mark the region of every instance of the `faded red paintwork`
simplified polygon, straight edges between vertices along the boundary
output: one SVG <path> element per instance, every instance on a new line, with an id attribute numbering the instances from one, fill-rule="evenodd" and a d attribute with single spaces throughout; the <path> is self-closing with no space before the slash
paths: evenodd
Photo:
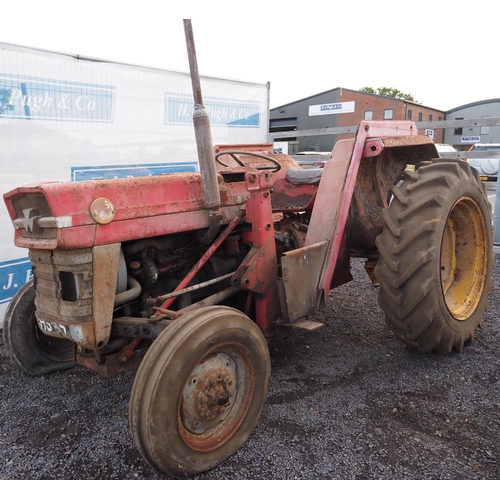
<path id="1" fill-rule="evenodd" d="M 265 334 L 271 332 L 273 322 L 278 320 L 280 313 L 280 305 L 277 285 L 278 279 L 278 267 L 274 231 L 274 225 L 271 200 L 271 190 L 273 186 L 273 175 L 267 172 L 249 173 L 245 176 L 246 186 L 251 195 L 246 205 L 247 219 L 252 225 L 253 247 L 238 270 L 233 278 L 233 286 L 237 285 L 251 292 L 255 301 L 256 311 L 256 322 Z"/>
<path id="2" fill-rule="evenodd" d="M 377 162 L 387 148 L 418 147 L 424 152 L 419 159 L 431 159 L 433 151 L 422 147 L 431 142 L 429 138 L 416 137 L 417 131 L 413 122 L 361 122 L 356 138 L 337 142 L 318 184 L 296 184 L 288 181 L 286 172 L 300 167 L 287 155 L 272 155 L 281 165 L 280 171 L 256 170 L 258 159 L 246 155 L 244 163 L 233 168 L 219 167 L 217 178 L 221 202 L 217 212 L 221 225 L 227 226 L 243 210 L 240 221 L 251 226 L 251 236 L 241 235 L 242 242 L 251 243 L 252 247 L 232 277 L 232 286 L 248 292 L 245 311 L 255 310 L 255 320 L 267 337 L 272 337 L 273 325 L 283 317 L 296 317 L 286 313 L 287 304 L 279 299 L 279 260 L 275 232 L 287 227 L 287 223 L 275 225 L 275 213 L 310 214 L 307 231 L 294 230 L 300 248 L 327 242 L 326 257 L 319 267 L 318 289 L 307 292 L 318 297 L 305 300 L 311 313 L 327 299 L 330 288 L 349 280 L 349 255 L 351 247 L 367 245 L 360 239 L 366 228 L 376 234 L 378 227 L 368 216 L 372 204 L 381 204 L 367 191 L 374 176 L 378 192 L 387 191 L 385 160 Z M 21 226 L 15 229 L 15 242 L 17 246 L 29 248 L 67 250 L 93 247 L 206 229 L 209 225 L 209 212 L 204 202 L 201 174 L 194 173 L 138 178 L 89 181 L 74 183 L 44 183 L 18 188 L 4 195 L 9 215 L 23 227 L 23 211 L 14 207 L 16 200 L 35 194 L 44 195 L 50 214 L 39 214 L 57 219 L 58 229 L 45 238 L 38 238 Z M 90 213 L 91 203 L 99 197 L 110 201 L 115 211 L 113 220 L 107 224 L 96 224 Z M 353 204 L 362 221 L 346 240 L 345 231 L 360 166 L 364 161 L 359 190 Z M 206 262 L 201 259 L 177 288 L 187 285 Z M 256 145 L 248 149 L 261 153 L 271 150 L 269 145 Z M 293 272 L 293 266 L 303 264 L 290 258 L 286 272 Z M 234 150 L 234 146 L 216 147 L 215 152 Z M 160 309 L 167 309 L 171 302 L 170 298 Z M 230 228 L 219 243 L 232 233 Z M 393 168 L 396 176 L 402 165 Z M 100 342 L 107 340 L 96 334 Z M 301 254 L 309 256 L 307 248 Z M 205 255 L 212 255 L 214 248 Z M 107 324 L 103 316 L 100 320 Z"/>

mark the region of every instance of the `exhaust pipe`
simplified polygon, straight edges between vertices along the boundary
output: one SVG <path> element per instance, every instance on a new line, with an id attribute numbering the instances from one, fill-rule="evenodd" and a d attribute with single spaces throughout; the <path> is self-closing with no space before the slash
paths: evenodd
<path id="1" fill-rule="evenodd" d="M 217 176 L 210 125 L 209 117 L 203 102 L 192 27 L 191 20 L 184 19 L 184 26 L 194 101 L 194 106 L 193 119 L 200 171 L 202 179 L 202 185 L 205 207 L 209 212 L 209 228 L 206 234 L 199 238 L 200 243 L 208 245 L 213 241 L 220 227 L 220 217 L 218 211 L 220 204 L 220 195 L 218 185 Z"/>

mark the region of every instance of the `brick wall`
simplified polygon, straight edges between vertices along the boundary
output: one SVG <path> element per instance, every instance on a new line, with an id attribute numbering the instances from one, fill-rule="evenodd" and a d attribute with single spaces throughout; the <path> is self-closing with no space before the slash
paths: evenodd
<path id="1" fill-rule="evenodd" d="M 408 115 L 408 110 L 411 110 L 411 120 L 415 122 L 422 121 L 433 121 L 444 120 L 444 112 L 416 104 L 397 99 L 388 98 L 375 95 L 358 92 L 342 89 L 340 95 L 340 102 L 355 101 L 355 112 L 342 114 L 338 115 L 338 127 L 351 126 L 356 124 L 365 119 L 365 111 L 372 111 L 373 115 L 372 120 L 384 120 L 384 114 L 386 110 L 392 110 L 392 120 L 406 120 Z M 443 142 L 443 138 L 444 134 L 443 129 L 434 129 L 434 142 L 439 143 Z M 353 137 L 355 134 L 343 134 L 338 138 L 346 138 Z M 423 135 L 426 131 L 418 130 L 419 135 Z"/>

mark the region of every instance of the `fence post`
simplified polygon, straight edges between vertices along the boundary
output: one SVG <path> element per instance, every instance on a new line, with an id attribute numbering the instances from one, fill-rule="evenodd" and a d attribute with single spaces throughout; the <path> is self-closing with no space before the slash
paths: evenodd
<path id="1" fill-rule="evenodd" d="M 496 250 L 500 253 L 500 182 L 497 181 L 497 185 L 495 202 L 494 217 L 493 221 L 494 223 L 494 246 L 498 246 Z"/>

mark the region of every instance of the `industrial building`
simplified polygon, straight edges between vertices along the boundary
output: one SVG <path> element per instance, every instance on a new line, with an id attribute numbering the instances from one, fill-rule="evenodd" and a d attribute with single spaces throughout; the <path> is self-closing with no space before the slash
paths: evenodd
<path id="1" fill-rule="evenodd" d="M 441 121 L 445 119 L 445 112 L 403 99 L 388 97 L 338 87 L 270 110 L 270 133 L 302 131 L 342 127 L 356 127 L 361 120 L 412 120 L 416 122 L 424 122 Z M 292 154 L 314 148 L 319 151 L 331 151 L 337 139 L 354 137 L 353 132 L 339 134 L 325 134 L 310 136 L 292 136 L 282 139 L 289 143 L 288 153 Z M 431 133 L 435 143 L 443 142 L 443 129 L 419 130 L 419 134 Z"/>
<path id="2" fill-rule="evenodd" d="M 453 146 L 459 150 L 468 150 L 473 143 L 500 143 L 500 127 L 496 126 L 491 127 L 487 126 L 473 126 L 457 127 L 445 129 L 444 136 L 444 142 Z M 500 98 L 469 103 L 446 112 L 446 120 L 452 120 L 484 119 L 489 118 L 500 117 Z"/>

